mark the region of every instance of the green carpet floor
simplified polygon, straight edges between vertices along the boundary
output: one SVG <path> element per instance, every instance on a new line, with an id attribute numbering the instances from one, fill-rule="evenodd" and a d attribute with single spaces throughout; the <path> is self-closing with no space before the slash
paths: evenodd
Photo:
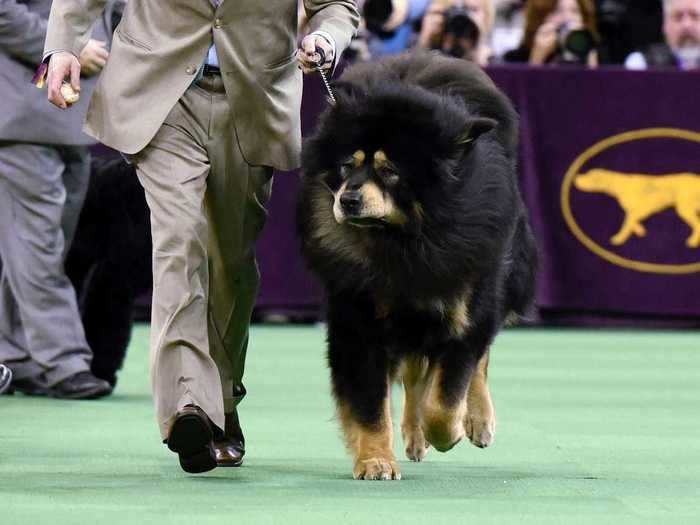
<path id="1" fill-rule="evenodd" d="M 248 396 L 240 411 L 248 442 L 247 462 L 241 469 L 220 469 L 194 477 L 180 471 L 176 458 L 159 442 L 148 387 L 147 326 L 138 327 L 115 395 L 102 401 L 71 402 L 13 396 L 0 398 L 0 525 L 153 523 L 176 524 L 403 524 L 410 523 L 497 524 L 700 524 L 700 337 L 695 333 L 511 330 L 501 334 L 493 350 L 489 377 L 499 421 L 494 447 L 482 451 L 464 442 L 446 455 L 431 451 L 425 463 L 413 464 L 401 458 L 404 479 L 399 482 L 368 482 L 351 480 L 351 463 L 341 443 L 330 400 L 322 331 L 318 328 L 262 327 L 253 330 L 247 373 Z"/>

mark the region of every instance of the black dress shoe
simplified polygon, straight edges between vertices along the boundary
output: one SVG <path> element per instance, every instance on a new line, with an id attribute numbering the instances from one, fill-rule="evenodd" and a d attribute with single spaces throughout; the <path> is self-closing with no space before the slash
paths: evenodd
<path id="1" fill-rule="evenodd" d="M 167 441 L 168 448 L 178 454 L 181 468 L 188 473 L 199 473 L 211 470 L 217 466 L 216 457 L 212 445 L 213 433 L 208 417 L 199 407 L 192 405 L 187 405 L 178 413 L 170 431 Z"/>
<path id="2" fill-rule="evenodd" d="M 116 385 L 117 381 L 116 371 L 110 369 L 106 369 L 96 368 L 94 366 L 91 370 L 92 374 L 96 377 L 105 381 L 107 381 L 111 386 L 113 390 Z"/>
<path id="3" fill-rule="evenodd" d="M 28 396 L 44 396 L 48 395 L 48 388 L 43 375 L 38 377 L 31 377 L 20 379 L 14 379 L 6 393 L 11 395 L 18 392 Z"/>
<path id="4" fill-rule="evenodd" d="M 65 379 L 47 390 L 50 397 L 61 399 L 96 399 L 107 395 L 112 392 L 112 387 L 105 381 L 97 378 L 89 372 L 85 371 L 76 374 Z"/>
<path id="5" fill-rule="evenodd" d="M 242 465 L 245 452 L 245 440 L 240 425 L 237 410 L 232 413 L 225 415 L 225 421 L 224 438 L 216 440 L 213 444 L 217 465 L 221 467 L 238 467 Z"/>
<path id="6" fill-rule="evenodd" d="M 10 369 L 4 365 L 0 364 L 0 396 L 4 393 L 9 389 L 12 378 L 12 373 Z"/>

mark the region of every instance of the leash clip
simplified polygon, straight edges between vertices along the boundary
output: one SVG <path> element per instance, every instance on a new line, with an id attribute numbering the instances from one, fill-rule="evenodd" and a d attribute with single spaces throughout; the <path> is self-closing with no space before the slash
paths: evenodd
<path id="1" fill-rule="evenodd" d="M 320 48 L 316 48 L 316 52 L 319 56 L 319 60 L 316 64 L 316 69 L 320 75 L 330 98 L 332 104 L 336 104 L 336 100 L 328 79 L 325 72 L 322 68 L 325 63 L 326 59 L 325 52 Z"/>

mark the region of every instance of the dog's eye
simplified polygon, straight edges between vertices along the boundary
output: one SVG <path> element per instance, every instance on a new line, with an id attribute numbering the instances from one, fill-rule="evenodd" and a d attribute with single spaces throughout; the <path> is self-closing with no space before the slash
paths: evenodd
<path id="1" fill-rule="evenodd" d="M 386 184 L 391 185 L 395 184 L 399 181 L 399 176 L 398 172 L 394 166 L 386 165 L 381 167 L 378 171 L 379 175 Z"/>
<path id="2" fill-rule="evenodd" d="M 347 179 L 350 175 L 354 166 L 353 158 L 350 158 L 341 163 L 339 167 L 339 174 L 343 179 Z"/>

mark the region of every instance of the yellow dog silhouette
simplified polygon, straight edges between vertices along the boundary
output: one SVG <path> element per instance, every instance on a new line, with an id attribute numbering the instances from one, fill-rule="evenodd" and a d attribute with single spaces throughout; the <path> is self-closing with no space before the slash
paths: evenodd
<path id="1" fill-rule="evenodd" d="M 616 199 L 625 212 L 625 220 L 619 232 L 611 238 L 612 245 L 623 245 L 633 233 L 640 237 L 646 236 L 646 230 L 642 223 L 647 218 L 668 208 L 673 207 L 680 218 L 688 224 L 692 231 L 686 242 L 687 247 L 694 248 L 700 247 L 700 175 L 692 173 L 684 173 L 661 175 L 630 174 L 602 169 L 594 169 L 575 178 L 574 185 L 581 191 L 606 193 Z"/>

